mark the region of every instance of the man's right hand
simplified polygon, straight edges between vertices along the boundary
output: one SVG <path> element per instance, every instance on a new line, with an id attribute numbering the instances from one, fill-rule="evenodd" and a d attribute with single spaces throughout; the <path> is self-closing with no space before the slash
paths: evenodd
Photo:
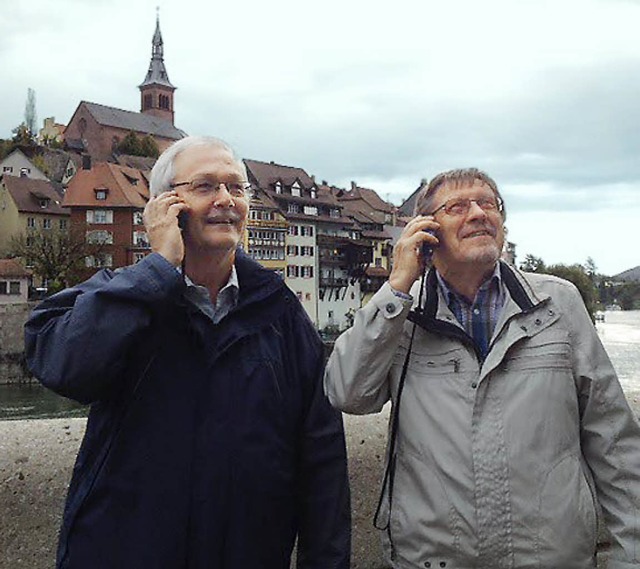
<path id="1" fill-rule="evenodd" d="M 419 215 L 410 221 L 405 227 L 393 250 L 393 267 L 389 279 L 389 283 L 393 289 L 408 294 L 413 284 L 422 274 L 424 262 L 421 252 L 422 246 L 425 242 L 434 247 L 439 242 L 437 237 L 426 232 L 425 230 L 437 231 L 440 226 L 432 216 L 423 216 Z"/>
<path id="2" fill-rule="evenodd" d="M 175 191 L 168 191 L 150 199 L 145 207 L 143 217 L 152 251 L 159 253 L 176 267 L 180 266 L 185 254 L 185 249 L 181 231 L 178 224 L 178 214 L 182 211 L 187 211 L 187 204 L 179 197 Z"/>

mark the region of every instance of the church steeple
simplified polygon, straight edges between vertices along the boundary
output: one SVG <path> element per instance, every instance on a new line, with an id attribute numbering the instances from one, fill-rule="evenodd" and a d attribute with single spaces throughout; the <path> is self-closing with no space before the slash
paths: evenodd
<path id="1" fill-rule="evenodd" d="M 163 50 L 163 43 L 159 21 L 159 13 L 157 13 L 156 22 L 156 27 L 152 42 L 152 54 L 149 68 L 144 81 L 139 87 L 141 94 L 141 112 L 155 116 L 174 123 L 174 92 L 176 88 L 172 84 L 169 79 L 164 63 Z"/>

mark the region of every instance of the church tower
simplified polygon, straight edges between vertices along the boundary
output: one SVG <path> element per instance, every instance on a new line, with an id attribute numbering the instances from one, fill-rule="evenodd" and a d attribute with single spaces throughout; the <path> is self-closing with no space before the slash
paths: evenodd
<path id="1" fill-rule="evenodd" d="M 163 55 L 163 42 L 160 30 L 159 19 L 159 13 L 156 20 L 156 28 L 152 42 L 152 55 L 149 68 L 144 81 L 139 87 L 141 94 L 141 112 L 161 118 L 174 124 L 174 92 L 176 88 L 171 84 L 164 64 Z"/>

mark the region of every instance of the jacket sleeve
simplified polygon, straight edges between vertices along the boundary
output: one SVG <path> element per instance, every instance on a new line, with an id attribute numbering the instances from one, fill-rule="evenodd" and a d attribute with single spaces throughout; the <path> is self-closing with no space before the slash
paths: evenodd
<path id="1" fill-rule="evenodd" d="M 332 408 L 323 392 L 322 377 L 324 366 L 323 345 L 308 318 L 304 315 L 302 326 L 298 326 L 296 337 L 300 347 L 298 354 L 304 354 L 303 368 L 308 378 L 305 397 L 306 402 L 299 442 L 298 540 L 297 551 L 297 569 L 348 569 L 350 565 L 351 530 L 350 498 L 345 438 L 341 414 Z"/>
<path id="2" fill-rule="evenodd" d="M 25 325 L 25 346 L 27 362 L 30 370 L 45 386 L 62 395 L 84 403 L 92 403 L 108 395 L 115 381 L 121 376 L 130 352 L 149 330 L 153 314 L 184 286 L 180 275 L 171 264 L 158 254 L 152 254 L 137 264 L 119 272 L 101 271 L 82 284 L 62 291 L 41 303 L 33 312 Z"/>
<path id="3" fill-rule="evenodd" d="M 345 412 L 355 414 L 363 414 L 379 412 L 390 397 L 388 374 L 399 345 L 405 321 L 411 307 L 411 301 L 401 299 L 394 295 L 388 283 L 385 283 L 366 305 L 356 313 L 354 325 L 338 338 L 328 362 L 324 380 L 325 391 L 332 405 Z"/>
<path id="4" fill-rule="evenodd" d="M 581 442 L 583 454 L 593 476 L 598 500 L 602 508 L 605 522 L 611 535 L 611 546 L 608 564 L 608 569 L 628 569 L 640 567 L 640 427 L 628 404 L 613 367 L 576 289 L 572 287 L 572 294 L 569 301 L 574 362 L 574 375 L 577 385 L 581 417 Z"/>

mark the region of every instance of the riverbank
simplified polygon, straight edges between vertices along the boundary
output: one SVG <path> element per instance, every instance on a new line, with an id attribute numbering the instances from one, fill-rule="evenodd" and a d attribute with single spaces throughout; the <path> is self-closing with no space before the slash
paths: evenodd
<path id="1" fill-rule="evenodd" d="M 74 462 L 86 425 L 86 418 L 0 421 L 0 569 L 50 569 L 54 562 L 57 537 L 64 501 Z M 352 497 L 353 530 L 352 569 L 385 569 L 380 547 L 379 532 L 373 528 L 372 521 L 377 503 L 387 433 L 388 405 L 381 414 L 368 416 L 344 416 L 348 450 Z M 599 555 L 598 569 L 606 569 L 606 554 Z"/>

